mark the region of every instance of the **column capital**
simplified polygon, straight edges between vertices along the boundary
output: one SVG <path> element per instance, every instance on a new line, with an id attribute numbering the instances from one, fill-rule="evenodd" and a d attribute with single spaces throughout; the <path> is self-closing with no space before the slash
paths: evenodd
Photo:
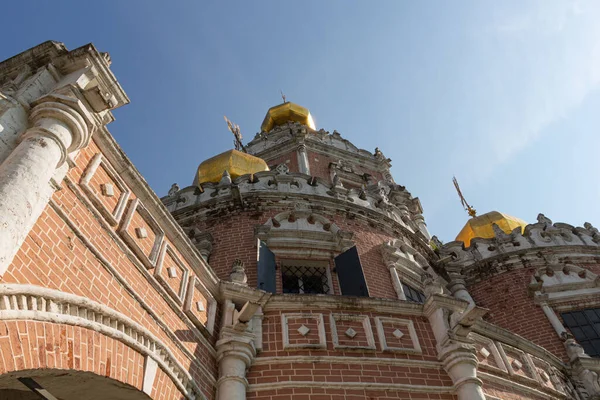
<path id="1" fill-rule="evenodd" d="M 223 358 L 230 357 L 240 359 L 249 367 L 252 363 L 256 354 L 256 349 L 254 343 L 254 336 L 240 332 L 231 333 L 227 332 L 230 329 L 224 328 L 226 330 L 222 334 L 222 338 L 216 342 L 217 356 L 217 362 L 221 361 Z"/>

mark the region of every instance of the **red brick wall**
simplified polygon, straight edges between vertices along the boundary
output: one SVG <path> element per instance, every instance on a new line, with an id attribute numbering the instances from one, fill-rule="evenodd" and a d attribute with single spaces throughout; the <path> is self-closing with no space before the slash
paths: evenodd
<path id="1" fill-rule="evenodd" d="M 239 258 L 244 262 L 249 286 L 256 287 L 257 281 L 257 252 L 254 228 L 265 223 L 271 218 L 283 210 L 270 210 L 258 216 L 255 214 L 243 212 L 212 220 L 208 223 L 203 223 L 198 226 L 198 230 L 210 232 L 213 237 L 213 248 L 209 261 L 211 266 L 220 278 L 228 280 L 234 260 Z M 341 217 L 335 217 L 332 221 L 345 231 L 355 232 L 353 240 L 356 244 L 371 297 L 392 298 L 398 298 L 392 285 L 389 271 L 384 264 L 380 247 L 382 243 L 394 239 L 390 236 L 382 233 L 363 222 L 346 220 Z M 340 293 L 334 273 L 333 280 L 335 295 Z M 280 277 L 281 272 L 278 268 L 277 282 L 279 290 L 281 290 Z"/>
<path id="2" fill-rule="evenodd" d="M 286 310 L 285 313 L 324 313 L 324 328 L 327 345 L 325 349 L 301 349 L 287 350 L 283 348 L 281 315 L 281 311 L 267 311 L 263 323 L 263 350 L 257 358 L 258 362 L 263 358 L 289 356 L 322 356 L 382 358 L 382 362 L 378 364 L 369 363 L 357 364 L 353 362 L 328 362 L 324 360 L 317 362 L 279 362 L 268 364 L 259 364 L 250 368 L 248 378 L 250 385 L 278 382 L 323 382 L 328 383 L 357 382 L 383 384 L 403 384 L 441 386 L 452 387 L 452 381 L 442 368 L 418 366 L 413 367 L 390 364 L 385 364 L 384 360 L 405 359 L 430 361 L 437 362 L 434 336 L 425 317 L 404 316 L 370 313 L 361 313 L 369 318 L 373 331 L 375 331 L 375 316 L 400 318 L 412 320 L 422 349 L 422 354 L 414 354 L 382 352 L 378 337 L 374 334 L 376 350 L 343 350 L 334 348 L 330 333 L 331 329 L 327 311 L 302 309 L 296 310 Z M 304 387 L 300 383 L 298 387 L 250 392 L 248 399 L 311 399 L 354 399 L 358 400 L 385 399 L 456 399 L 450 394 L 407 393 L 390 390 L 329 389 Z M 303 324 L 315 331 L 314 321 L 296 319 L 289 326 L 291 343 L 291 333 L 297 329 L 296 325 Z M 342 324 L 339 320 L 336 324 L 339 332 Z M 362 330 L 357 327 L 359 334 Z"/>
<path id="3" fill-rule="evenodd" d="M 118 341 L 91 330 L 75 326 L 33 321 L 6 321 L 0 323 L 0 347 L 2 355 L 0 359 L 0 374 L 31 369 L 41 368 L 84 371 L 90 372 L 117 380 L 141 390 L 143 378 L 144 357 L 138 352 Z"/>
<path id="4" fill-rule="evenodd" d="M 528 285 L 536 268 L 527 268 L 503 273 L 480 282 L 469 288 L 471 294 L 478 306 L 490 309 L 488 315 L 484 318 L 489 322 L 496 324 L 541 346 L 564 360 L 568 359 L 564 347 L 558 336 L 540 307 L 533 302 L 533 297 L 528 294 Z"/>
<path id="5" fill-rule="evenodd" d="M 295 173 L 299 172 L 298 160 L 296 151 L 294 151 L 274 159 L 265 159 L 268 165 L 273 168 L 280 164 L 286 164 L 290 171 Z"/>
<path id="6" fill-rule="evenodd" d="M 55 205 L 46 208 L 21 247 L 12 264 L 2 278 L 2 283 L 32 284 L 82 296 L 103 304 L 127 316 L 145 327 L 170 348 L 178 362 L 188 370 L 208 397 L 212 397 L 214 390 L 210 378 L 202 371 L 202 366 L 206 368 L 214 380 L 216 376 L 216 367 L 213 350 L 209 349 L 190 328 L 173 306 L 165 300 L 171 294 L 157 286 L 152 268 L 148 273 L 141 272 L 131 259 L 133 255 L 128 256 L 123 243 L 114 238 L 116 227 L 108 228 L 99 222 L 100 217 L 92 212 L 93 205 L 84 201 L 86 197 L 78 184 L 81 176 L 89 161 L 100 149 L 93 143 L 77 157 L 77 166 L 71 169 L 61 190 L 56 192 L 52 199 Z M 147 255 L 151 250 L 155 234 L 137 211 L 129 232 Z M 146 226 L 149 238 L 137 240 L 133 227 Z M 102 168 L 89 185 L 98 188 L 100 183 L 108 177 Z M 95 254 L 86 241 L 97 250 L 120 277 L 116 276 Z M 75 224 L 83 238 L 79 237 L 77 232 L 68 225 L 67 220 Z M 187 348 L 192 357 L 183 352 L 181 348 Z M 174 254 L 181 259 L 181 254 L 174 248 Z M 178 340 L 166 333 L 168 329 Z M 147 305 L 140 304 L 142 297 Z M 125 285 L 132 287 L 133 294 Z"/>

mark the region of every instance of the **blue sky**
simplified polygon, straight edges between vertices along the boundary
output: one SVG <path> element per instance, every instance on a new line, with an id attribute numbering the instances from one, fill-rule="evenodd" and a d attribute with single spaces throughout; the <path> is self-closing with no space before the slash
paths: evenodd
<path id="1" fill-rule="evenodd" d="M 421 199 L 430 231 L 445 241 L 451 241 L 467 220 L 451 182 L 455 173 L 468 200 L 481 213 L 496 209 L 533 223 L 539 211 L 554 220 L 580 226 L 586 221 L 600 226 L 600 187 L 599 183 L 600 115 L 600 2 L 547 1 L 309 1 L 297 2 L 263 1 L 158 2 L 129 0 L 97 2 L 13 2 L 5 8 L 0 59 L 5 59 L 48 39 L 64 42 L 70 50 L 92 41 L 99 50 L 111 53 L 113 70 L 132 102 L 114 113 L 117 120 L 108 127 L 156 193 L 163 196 L 174 181 L 183 186 L 190 185 L 199 162 L 231 147 L 232 139 L 222 118 L 226 115 L 240 126 L 247 142 L 257 132 L 268 107 L 280 103 L 280 88 L 290 100 L 310 108 L 318 128 L 337 131 L 358 146 L 372 151 L 377 145 L 392 161 L 395 180 Z"/>

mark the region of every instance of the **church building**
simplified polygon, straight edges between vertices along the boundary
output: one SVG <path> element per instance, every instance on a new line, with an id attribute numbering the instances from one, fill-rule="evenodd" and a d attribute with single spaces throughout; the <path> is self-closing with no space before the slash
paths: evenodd
<path id="1" fill-rule="evenodd" d="M 338 133 L 319 128 L 306 107 L 285 100 L 265 111 L 264 121 L 252 140 L 243 144 L 239 128 L 227 119 L 236 147 L 201 162 L 185 187 L 174 184 L 166 197 L 158 198 L 107 130 L 114 110 L 130 101 L 110 69 L 111 57 L 89 44 L 70 51 L 62 43 L 47 41 L 0 63 L 0 399 L 5 400 L 180 400 L 387 400 L 396 399 L 487 400 L 600 399 L 600 231 L 587 222 L 581 227 L 552 221 L 541 213 L 533 224 L 495 210 L 480 215 L 461 197 L 470 217 L 452 242 L 442 244 L 427 227 L 420 200 L 392 176 L 385 149 L 361 150 Z"/>

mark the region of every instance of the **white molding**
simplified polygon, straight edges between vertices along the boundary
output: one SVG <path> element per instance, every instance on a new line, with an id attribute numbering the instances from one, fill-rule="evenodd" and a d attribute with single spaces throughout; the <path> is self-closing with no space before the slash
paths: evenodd
<path id="1" fill-rule="evenodd" d="M 187 267 L 179 258 L 170 244 L 166 241 L 164 241 L 158 259 L 154 273 L 155 279 L 162 284 L 167 291 L 179 305 L 183 305 L 183 300 L 187 287 L 189 271 Z M 164 267 L 164 260 L 168 253 L 175 263 L 182 271 L 183 275 L 177 293 L 162 276 L 162 271 Z"/>
<path id="2" fill-rule="evenodd" d="M 454 386 L 434 386 L 420 385 L 383 383 L 361 382 L 327 382 L 305 381 L 283 381 L 279 382 L 256 384 L 249 385 L 248 392 L 254 392 L 279 389 L 296 388 L 307 388 L 330 389 L 361 390 L 400 391 L 414 393 L 425 393 L 448 394 L 454 393 Z"/>
<path id="3" fill-rule="evenodd" d="M 149 269 L 154 268 L 156 265 L 161 246 L 165 235 L 163 230 L 141 201 L 137 198 L 131 200 L 128 211 L 117 232 L 146 266 Z M 127 230 L 132 221 L 136 211 L 138 211 L 140 215 L 148 225 L 152 228 L 155 238 L 152 249 L 149 255 L 146 255 L 142 249 L 138 244 L 136 239 L 131 236 Z"/>
<path id="4" fill-rule="evenodd" d="M 154 310 L 152 306 L 145 301 L 121 275 L 109 261 L 102 254 L 96 247 L 80 230 L 77 226 L 62 210 L 60 206 L 51 199 L 49 204 L 56 213 L 67 225 L 98 260 L 104 268 L 108 270 L 126 290 L 156 322 L 176 345 L 200 370 L 208 381 L 213 385 L 216 381 L 213 375 L 204 365 L 197 361 L 193 353 L 188 350 Z M 141 274 L 145 276 L 151 286 L 160 293 L 167 294 L 162 287 L 150 274 L 119 236 L 112 231 L 106 222 L 100 219 L 101 224 L 107 224 L 103 226 L 110 237 L 114 239 L 116 243 Z M 169 296 L 162 296 L 177 316 L 181 318 L 194 334 L 196 339 L 205 346 L 206 349 L 212 356 L 216 356 L 216 351 L 213 346 L 195 326 L 192 322 L 182 310 L 178 308 L 176 303 Z M 71 181 L 66 178 L 67 183 L 77 197 L 86 204 L 86 200 Z"/>
<path id="5" fill-rule="evenodd" d="M 358 350 L 376 350 L 375 342 L 370 322 L 369 316 L 365 315 L 347 314 L 341 314 L 331 313 L 329 316 L 332 339 L 333 345 L 335 349 Z M 336 321 L 357 321 L 361 322 L 368 344 L 367 346 L 362 346 L 340 345 L 339 342 L 339 338 L 337 331 Z"/>
<path id="6" fill-rule="evenodd" d="M 385 317 L 375 317 L 375 322 L 379 340 L 382 351 L 389 351 L 416 354 L 421 354 L 422 350 L 415 330 L 413 321 L 408 319 L 393 318 Z M 387 343 L 383 323 L 388 322 L 403 324 L 407 327 L 408 333 L 413 345 L 413 348 L 405 348 L 390 346 Z"/>
<path id="7" fill-rule="evenodd" d="M 204 326 L 204 324 L 198 319 L 193 311 L 193 299 L 195 290 L 199 290 L 206 299 L 208 303 L 207 306 L 207 322 L 205 327 L 209 333 L 213 334 L 216 316 L 217 303 L 214 297 L 213 297 L 202 283 L 198 277 L 192 276 L 188 283 L 187 293 L 183 308 L 183 310 L 188 317 L 192 320 L 192 322 L 198 326 Z"/>
<path id="8" fill-rule="evenodd" d="M 531 383 L 539 384 L 539 380 L 537 374 L 537 372 L 528 354 L 521 350 L 517 348 L 501 343 L 499 343 L 498 349 L 504 362 L 509 374 L 513 377 L 518 378 Z M 530 376 L 524 376 L 519 374 L 514 370 L 513 365 L 509 362 L 508 357 L 506 353 L 507 351 L 518 354 L 519 360 L 523 365 L 521 369 L 526 368 Z"/>
<path id="9" fill-rule="evenodd" d="M 558 392 L 552 391 L 555 397 L 547 397 L 549 396 L 548 392 L 539 390 L 511 380 L 495 375 L 482 371 L 478 371 L 477 374 L 484 382 L 487 381 L 502 385 L 513 389 L 518 392 L 522 392 L 526 393 L 545 399 L 566 399 L 566 395 Z M 486 395 L 487 398 L 490 395 Z"/>
<path id="10" fill-rule="evenodd" d="M 123 343 L 144 355 L 153 358 L 181 391 L 188 399 L 205 398 L 186 368 L 179 363 L 175 356 L 163 342 L 148 330 L 128 317 L 104 305 L 83 297 L 33 285 L 0 284 L 0 320 L 29 320 L 71 325 L 93 330 Z"/>
<path id="11" fill-rule="evenodd" d="M 415 367 L 437 369 L 443 369 L 442 362 L 432 361 L 428 361 L 405 358 L 374 357 L 329 356 L 284 356 L 262 357 L 258 356 L 252 365 L 267 365 L 283 363 L 321 363 L 344 364 L 357 364 L 380 365 Z"/>
<path id="12" fill-rule="evenodd" d="M 315 314 L 311 313 L 295 313 L 289 314 L 283 313 L 281 316 L 283 346 L 284 350 L 297 349 L 327 349 L 323 315 L 320 313 Z M 306 344 L 290 344 L 289 339 L 289 325 L 288 321 L 289 319 L 305 318 L 317 320 L 317 331 L 319 339 L 319 343 L 317 344 L 310 343 Z"/>
<path id="13" fill-rule="evenodd" d="M 124 182 L 114 169 L 101 153 L 97 153 L 91 160 L 82 175 L 79 183 L 85 193 L 102 215 L 112 226 L 117 226 L 125 210 L 131 192 Z M 114 211 L 109 210 L 90 186 L 89 183 L 100 166 L 104 168 L 109 177 L 115 182 L 121 193 Z"/>
<path id="14" fill-rule="evenodd" d="M 493 371 L 500 371 L 506 373 L 508 373 L 505 363 L 504 358 L 501 356 L 495 343 L 492 339 L 486 337 L 475 333 L 470 333 L 469 338 L 473 339 L 476 344 L 479 343 L 484 345 L 491 352 L 490 356 L 493 356 L 498 368 L 490 365 L 486 365 L 479 363 L 479 366 L 482 367 L 487 368 Z"/>

